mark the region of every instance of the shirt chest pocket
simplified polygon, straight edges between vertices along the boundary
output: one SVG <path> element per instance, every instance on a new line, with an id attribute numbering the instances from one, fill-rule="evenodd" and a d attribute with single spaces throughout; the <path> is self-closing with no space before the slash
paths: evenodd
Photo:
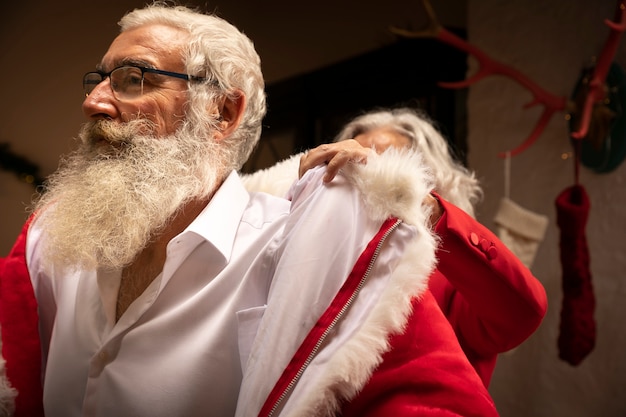
<path id="1" fill-rule="evenodd" d="M 261 321 L 267 307 L 265 304 L 264 306 L 254 307 L 236 312 L 238 325 L 238 343 L 241 366 L 242 372 L 245 373 L 246 365 L 251 352 L 254 341 Z"/>

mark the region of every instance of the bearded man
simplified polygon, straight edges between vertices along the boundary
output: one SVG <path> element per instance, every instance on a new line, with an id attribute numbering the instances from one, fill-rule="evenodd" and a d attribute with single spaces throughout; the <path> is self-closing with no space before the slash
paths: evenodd
<path id="1" fill-rule="evenodd" d="M 86 126 L 81 130 L 79 147 L 48 180 L 46 191 L 8 258 L 0 266 L 0 321 L 8 387 L 0 395 L 15 415 L 80 416 L 158 416 L 347 415 L 497 415 L 493 402 L 461 350 L 452 330 L 426 288 L 426 280 L 434 265 L 435 239 L 426 225 L 429 212 L 420 205 L 432 187 L 418 154 L 391 154 L 345 172 L 328 185 L 323 185 L 324 166 L 311 170 L 292 186 L 288 199 L 246 192 L 237 173 L 259 139 L 266 104 L 260 62 L 251 41 L 233 26 L 218 17 L 156 3 L 123 16 L 119 33 L 95 70 L 84 75 Z"/>

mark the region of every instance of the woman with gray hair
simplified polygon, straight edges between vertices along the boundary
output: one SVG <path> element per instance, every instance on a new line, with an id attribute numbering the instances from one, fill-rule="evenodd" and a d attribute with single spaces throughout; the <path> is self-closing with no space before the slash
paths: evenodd
<path id="1" fill-rule="evenodd" d="M 475 218 L 474 207 L 482 197 L 483 192 L 474 174 L 461 164 L 455 160 L 449 150 L 447 141 L 434 126 L 433 122 L 422 112 L 405 107 L 387 110 L 369 112 L 354 119 L 347 124 L 333 140 L 337 142 L 358 137 L 362 134 L 369 133 L 362 144 L 366 147 L 374 147 L 377 151 L 382 152 L 390 145 L 397 147 L 397 143 L 392 145 L 393 137 L 397 141 L 409 140 L 405 146 L 418 150 L 427 166 L 432 168 L 431 173 L 437 193 L 453 204 L 461 208 Z M 380 129 L 388 129 L 393 134 L 380 136 L 377 140 L 372 140 L 374 132 Z"/>
<path id="2" fill-rule="evenodd" d="M 489 385 L 498 354 L 514 348 L 524 341 L 537 329 L 547 311 L 547 300 L 544 288 L 531 272 L 493 233 L 474 219 L 474 206 L 482 198 L 482 190 L 474 173 L 455 160 L 449 150 L 447 141 L 437 130 L 431 120 L 420 111 L 405 107 L 368 112 L 355 118 L 346 125 L 335 138 L 335 143 L 322 145 L 305 153 L 294 156 L 272 167 L 245 177 L 248 190 L 259 189 L 280 194 L 287 191 L 283 188 L 296 176 L 298 162 L 300 176 L 309 169 L 323 163 L 327 164 L 326 182 L 330 182 L 340 169 L 352 163 L 363 162 L 383 152 L 399 152 L 408 148 L 419 152 L 433 179 L 435 192 L 422 203 L 430 208 L 430 226 L 441 241 L 436 254 L 438 260 L 437 267 L 429 279 L 429 288 L 455 332 L 463 350 L 485 385 Z"/>

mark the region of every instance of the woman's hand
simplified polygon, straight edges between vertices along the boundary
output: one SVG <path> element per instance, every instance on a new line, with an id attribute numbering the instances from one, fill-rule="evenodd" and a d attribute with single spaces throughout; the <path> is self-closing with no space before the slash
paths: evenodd
<path id="1" fill-rule="evenodd" d="M 299 178 L 308 170 L 324 163 L 328 166 L 323 181 L 328 183 L 335 177 L 339 170 L 348 163 L 366 163 L 368 157 L 373 157 L 377 154 L 373 149 L 363 147 L 356 141 L 352 139 L 343 140 L 343 141 L 327 144 L 323 144 L 305 153 L 300 159 Z"/>

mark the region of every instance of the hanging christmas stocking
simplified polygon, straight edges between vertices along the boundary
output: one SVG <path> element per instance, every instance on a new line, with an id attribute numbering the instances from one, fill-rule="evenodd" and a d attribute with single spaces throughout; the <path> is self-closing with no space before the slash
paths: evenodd
<path id="1" fill-rule="evenodd" d="M 595 344 L 596 328 L 594 317 L 595 300 L 592 285 L 589 265 L 590 259 L 585 232 L 590 206 L 589 198 L 584 188 L 580 185 L 574 185 L 564 190 L 557 198 L 555 202 L 557 211 L 557 223 L 560 230 L 560 259 L 562 267 L 562 278 L 563 300 L 561 314 L 560 332 L 558 338 L 559 357 L 574 366 L 578 365 L 593 349 Z"/>
<path id="2" fill-rule="evenodd" d="M 533 212 L 517 204 L 509 198 L 510 190 L 511 162 L 511 153 L 506 151 L 506 156 L 504 162 L 504 197 L 500 200 L 500 204 L 497 212 L 494 218 L 496 224 L 498 236 L 502 241 L 522 262 L 526 267 L 531 268 L 539 245 L 543 239 L 548 225 L 548 217 L 544 215 Z"/>
<path id="3" fill-rule="evenodd" d="M 531 268 L 539 246 L 543 239 L 548 225 L 548 217 L 544 215 L 533 212 L 517 204 L 508 198 L 504 196 L 500 201 L 499 207 L 494 219 L 497 229 L 498 236 L 507 247 L 529 268 Z"/>

